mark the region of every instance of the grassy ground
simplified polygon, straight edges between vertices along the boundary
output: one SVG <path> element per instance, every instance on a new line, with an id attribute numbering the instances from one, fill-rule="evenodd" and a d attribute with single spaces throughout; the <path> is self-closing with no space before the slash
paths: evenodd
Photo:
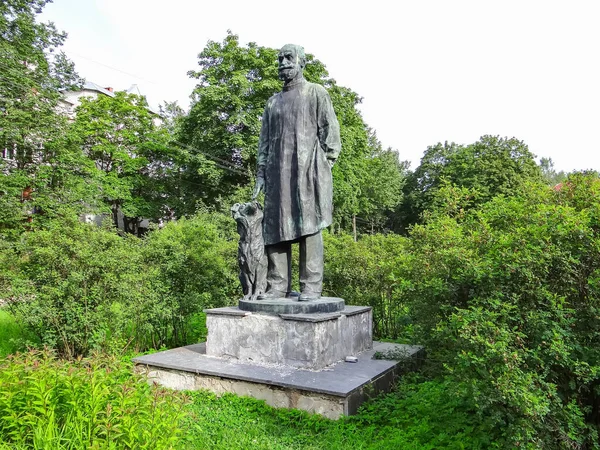
<path id="1" fill-rule="evenodd" d="M 0 307 L 0 357 L 3 357 L 7 355 L 23 348 L 26 341 L 31 338 L 16 322 L 12 316 L 4 309 Z"/>
<path id="2" fill-rule="evenodd" d="M 487 449 L 500 448 L 491 439 L 491 430 L 475 418 L 472 410 L 464 407 L 463 402 L 444 398 L 448 387 L 438 382 L 407 384 L 397 393 L 382 397 L 366 404 L 359 415 L 334 421 L 295 410 L 280 410 L 269 407 L 260 401 L 228 395 L 218 398 L 207 392 L 192 393 L 191 413 L 185 426 L 186 436 L 183 448 L 198 449 L 262 449 L 267 450 L 310 449 L 394 449 L 413 450 L 454 449 Z"/>
<path id="3" fill-rule="evenodd" d="M 399 385 L 397 392 L 366 403 L 358 415 L 333 421 L 297 410 L 287 410 L 271 408 L 261 401 L 229 395 L 218 398 L 213 394 L 201 391 L 189 393 L 191 400 L 185 408 L 185 416 L 183 425 L 184 435 L 178 449 L 211 449 L 235 450 L 239 449 L 290 450 L 402 449 L 407 450 L 460 449 L 488 449 L 501 448 L 492 439 L 494 432 L 476 413 L 476 409 L 468 397 L 443 380 L 420 382 L 417 378 Z M 0 358 L 23 348 L 23 343 L 32 340 L 14 320 L 6 310 L 0 309 Z M 126 357 L 122 363 L 129 366 L 131 357 Z"/>

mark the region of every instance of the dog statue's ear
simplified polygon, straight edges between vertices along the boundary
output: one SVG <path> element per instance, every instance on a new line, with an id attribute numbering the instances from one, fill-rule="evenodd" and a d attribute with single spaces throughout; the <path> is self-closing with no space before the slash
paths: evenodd
<path id="1" fill-rule="evenodd" d="M 240 205 L 239 203 L 235 203 L 230 209 L 230 211 L 232 215 L 232 217 L 235 217 L 235 214 L 239 211 L 240 207 Z"/>

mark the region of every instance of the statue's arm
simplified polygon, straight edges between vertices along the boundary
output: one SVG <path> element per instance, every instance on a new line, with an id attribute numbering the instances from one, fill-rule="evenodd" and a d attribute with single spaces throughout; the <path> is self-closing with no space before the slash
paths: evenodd
<path id="1" fill-rule="evenodd" d="M 339 155 L 341 148 L 340 127 L 329 95 L 325 88 L 319 86 L 320 89 L 317 90 L 317 104 L 318 118 L 317 122 L 318 130 L 318 136 L 321 147 L 325 153 L 328 160 L 332 167 Z"/>
<path id="2" fill-rule="evenodd" d="M 255 188 L 253 194 L 252 199 L 255 200 L 259 194 L 264 188 L 265 178 L 265 168 L 267 159 L 269 143 L 269 131 L 268 110 L 269 106 L 268 103 L 263 114 L 262 121 L 257 159 L 257 175 Z"/>

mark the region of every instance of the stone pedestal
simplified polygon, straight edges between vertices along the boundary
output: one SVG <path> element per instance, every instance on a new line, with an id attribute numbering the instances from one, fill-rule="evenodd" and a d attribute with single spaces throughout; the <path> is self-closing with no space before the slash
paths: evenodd
<path id="1" fill-rule="evenodd" d="M 295 408 L 322 415 L 331 419 L 337 419 L 341 416 L 355 414 L 364 401 L 383 392 L 388 392 L 406 367 L 406 362 L 377 359 L 373 356 L 378 352 L 382 354 L 391 353 L 405 355 L 411 366 L 423 356 L 423 347 L 374 342 L 374 348 L 359 355 L 356 363 L 339 362 L 326 370 L 316 371 L 292 368 L 285 366 L 271 366 L 234 362 L 221 358 L 207 357 L 205 344 L 197 344 L 134 358 L 136 371 L 147 375 L 150 382 L 156 382 L 169 388 L 181 390 L 208 390 L 217 394 L 232 393 L 262 400 L 273 407 Z"/>
<path id="2" fill-rule="evenodd" d="M 372 348 L 372 313 L 370 307 L 350 306 L 339 312 L 307 314 L 281 314 L 277 315 L 252 313 L 231 307 L 206 310 L 208 334 L 206 345 L 206 355 L 257 364 L 273 364 L 317 370 L 322 369 L 349 356 L 355 356 Z"/>
<path id="3" fill-rule="evenodd" d="M 174 389 L 207 389 L 217 394 L 229 392 L 265 400 L 269 405 L 301 409 L 335 419 L 343 415 L 355 414 L 360 404 L 370 397 L 389 390 L 403 369 L 403 362 L 374 359 L 377 353 L 403 354 L 407 360 L 423 354 L 422 347 L 396 344 L 376 343 L 375 348 L 372 338 L 372 312 L 370 307 L 346 306 L 342 299 L 323 298 L 316 302 L 300 302 L 295 299 L 275 299 L 263 301 L 240 301 L 240 307 L 207 309 L 208 342 L 135 358 L 136 370 L 148 375 L 149 380 Z M 350 362 L 343 362 L 347 356 L 354 356 Z"/>

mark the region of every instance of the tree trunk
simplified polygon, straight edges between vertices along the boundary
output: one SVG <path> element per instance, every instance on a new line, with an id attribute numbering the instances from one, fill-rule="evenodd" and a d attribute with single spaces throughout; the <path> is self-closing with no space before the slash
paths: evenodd
<path id="1" fill-rule="evenodd" d="M 118 225 L 119 225 L 118 220 L 118 212 L 119 206 L 117 202 L 113 202 L 111 209 L 112 209 L 112 218 L 114 227 L 117 229 L 119 228 Z"/>
<path id="2" fill-rule="evenodd" d="M 353 215 L 352 218 L 352 224 L 353 230 L 354 242 L 357 242 L 357 238 L 356 221 L 356 215 Z"/>

